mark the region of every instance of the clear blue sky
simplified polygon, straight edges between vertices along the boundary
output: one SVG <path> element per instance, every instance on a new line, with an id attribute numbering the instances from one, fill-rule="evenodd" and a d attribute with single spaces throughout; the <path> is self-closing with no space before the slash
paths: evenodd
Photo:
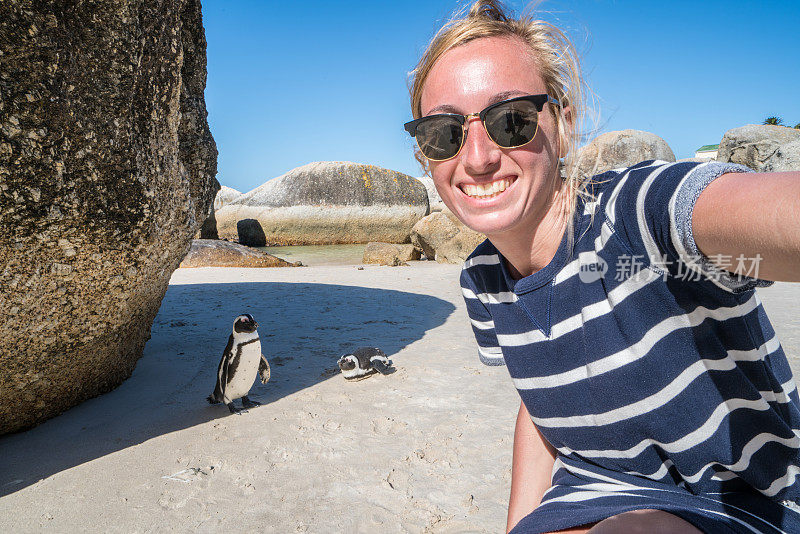
<path id="1" fill-rule="evenodd" d="M 417 176 L 422 174 L 412 154 L 413 141 L 401 127 L 410 117 L 406 77 L 433 33 L 458 4 L 441 0 L 365 1 L 203 0 L 203 9 L 208 51 L 208 83 L 206 91 L 209 122 L 219 150 L 219 182 L 244 192 L 307 162 L 330 160 L 369 163 Z M 574 0 L 569 2 L 545 1 L 538 6 L 541 17 L 565 29 L 581 52 L 585 77 L 598 98 L 599 133 L 630 128 L 651 131 L 665 139 L 679 158 L 691 156 L 700 145 L 718 143 L 726 130 L 776 115 L 792 126 L 800 122 L 800 2 L 693 1 L 659 2 L 625 0 Z M 512 0 L 506 3 L 519 12 L 527 3 Z"/>

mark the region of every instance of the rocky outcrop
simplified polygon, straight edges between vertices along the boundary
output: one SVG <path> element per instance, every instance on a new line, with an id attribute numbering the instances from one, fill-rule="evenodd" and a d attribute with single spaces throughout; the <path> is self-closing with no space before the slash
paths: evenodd
<path id="1" fill-rule="evenodd" d="M 774 155 L 764 164 L 764 172 L 800 171 L 800 137 L 796 140 L 788 143 L 781 144 L 777 149 Z"/>
<path id="2" fill-rule="evenodd" d="M 766 125 L 748 125 L 732 129 L 726 132 L 721 140 L 717 157 L 718 161 L 742 164 L 758 172 L 766 172 L 786 170 L 800 170 L 796 164 L 800 158 L 796 143 L 800 138 L 800 130 L 780 126 Z"/>
<path id="3" fill-rule="evenodd" d="M 366 243 L 372 241 L 408 243 L 411 229 L 416 222 L 428 213 L 428 199 L 424 185 L 414 178 L 397 172 L 369 165 L 341 162 L 316 162 L 297 168 L 242 195 L 216 213 L 219 238 L 234 240 L 249 246 Z"/>
<path id="4" fill-rule="evenodd" d="M 420 250 L 416 248 L 411 244 L 400 244 L 376 242 L 371 242 L 366 245 L 363 256 L 362 263 L 367 264 L 371 264 L 390 265 L 394 266 L 403 264 L 408 261 L 419 260 L 421 255 Z"/>
<path id="5" fill-rule="evenodd" d="M 291 263 L 261 251 L 227 241 L 200 239 L 194 239 L 189 251 L 180 264 L 180 268 L 209 267 L 252 267 L 256 268 L 267 267 L 288 267 L 300 265 Z"/>
<path id="6" fill-rule="evenodd" d="M 675 161 L 674 153 L 663 139 L 656 135 L 648 132 L 628 129 L 626 130 L 609 132 L 601 135 L 579 150 L 575 156 L 578 173 L 582 176 L 593 176 L 615 168 L 628 167 L 643 161 L 656 159 L 671 162 Z"/>
<path id="7" fill-rule="evenodd" d="M 428 196 L 430 209 L 429 210 L 430 213 L 447 209 L 438 192 L 431 177 L 425 176 L 416 178 L 425 186 Z"/>
<path id="8" fill-rule="evenodd" d="M 88 398 L 110 390 L 130 375 L 143 350 L 171 274 L 188 250 L 190 240 L 209 213 L 216 189 L 216 148 L 208 128 L 204 100 L 206 48 L 199 0 L 62 2 L 0 1 L 0 240 L 0 434 L 28 428 Z"/>
<path id="9" fill-rule="evenodd" d="M 211 212 L 204 222 L 199 232 L 195 237 L 201 239 L 219 239 L 217 228 L 215 212 L 241 195 L 241 192 L 229 187 L 223 185 L 217 193 L 214 200 Z"/>
<path id="10" fill-rule="evenodd" d="M 413 245 L 422 250 L 428 260 L 435 260 L 440 263 L 462 263 L 477 246 L 487 238 L 483 235 L 470 229 L 463 224 L 448 210 L 430 214 L 414 225 L 411 238 Z"/>
<path id="11" fill-rule="evenodd" d="M 218 210 L 230 203 L 237 198 L 243 193 L 233 188 L 223 185 L 222 185 L 216 195 L 214 201 L 213 206 L 214 210 Z"/>

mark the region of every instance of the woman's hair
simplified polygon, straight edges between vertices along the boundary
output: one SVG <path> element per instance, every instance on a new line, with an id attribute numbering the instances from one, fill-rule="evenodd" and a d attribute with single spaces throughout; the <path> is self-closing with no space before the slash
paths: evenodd
<path id="1" fill-rule="evenodd" d="M 585 83 L 581 75 L 578 55 L 574 46 L 565 34 L 553 25 L 525 14 L 516 19 L 508 15 L 505 7 L 500 0 L 477 0 L 466 10 L 459 11 L 435 35 L 410 76 L 409 86 L 413 119 L 422 116 L 421 101 L 423 87 L 435 63 L 449 50 L 480 38 L 491 37 L 504 37 L 521 40 L 528 46 L 549 94 L 560 102 L 562 109 L 570 106 L 571 124 L 567 123 L 563 114 L 554 106 L 546 106 L 556 119 L 561 154 L 568 154 L 563 172 L 564 179 L 569 185 L 569 240 L 573 238 L 572 221 L 578 195 L 588 197 L 587 187 L 589 179 L 578 175 L 575 154 L 580 135 L 577 129 L 582 123 L 585 111 L 584 96 Z M 416 148 L 415 156 L 427 174 L 429 169 L 427 160 Z"/>

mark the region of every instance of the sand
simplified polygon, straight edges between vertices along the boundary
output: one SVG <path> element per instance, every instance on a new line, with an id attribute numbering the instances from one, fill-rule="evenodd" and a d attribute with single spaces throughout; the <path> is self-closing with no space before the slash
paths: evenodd
<path id="1" fill-rule="evenodd" d="M 490 368 L 480 365 L 458 286 L 459 266 L 414 261 L 410 267 L 346 266 L 258 269 L 212 268 L 180 269 L 174 273 L 144 353 L 131 378 L 114 391 L 85 403 L 29 431 L 0 438 L 0 532 L 245 532 L 498 532 L 504 528 L 509 487 L 513 425 L 519 401 L 504 367 Z M 242 311 L 252 313 L 260 323 L 263 351 L 272 362 L 273 379 L 266 385 L 255 384 L 250 397 L 264 404 L 240 416 L 206 403 L 233 318 Z M 800 344 L 800 320 L 795 312 L 800 285 L 778 284 L 759 293 L 796 371 Z M 380 346 L 394 360 L 396 373 L 348 383 L 337 372 L 335 361 L 345 351 L 366 345 Z"/>

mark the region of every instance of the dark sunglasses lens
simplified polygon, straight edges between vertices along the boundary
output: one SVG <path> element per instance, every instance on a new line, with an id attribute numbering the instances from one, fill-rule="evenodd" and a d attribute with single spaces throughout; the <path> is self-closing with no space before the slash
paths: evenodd
<path id="1" fill-rule="evenodd" d="M 527 101 L 519 101 L 502 104 L 486 112 L 484 123 L 488 134 L 500 147 L 508 148 L 521 146 L 531 141 L 537 132 L 538 120 L 538 113 L 534 104 Z"/>
<path id="2" fill-rule="evenodd" d="M 418 145 L 422 153 L 426 158 L 434 160 L 445 160 L 454 157 L 458 152 L 461 146 L 463 133 L 462 125 L 453 117 L 432 117 L 417 124 L 415 135 Z"/>

